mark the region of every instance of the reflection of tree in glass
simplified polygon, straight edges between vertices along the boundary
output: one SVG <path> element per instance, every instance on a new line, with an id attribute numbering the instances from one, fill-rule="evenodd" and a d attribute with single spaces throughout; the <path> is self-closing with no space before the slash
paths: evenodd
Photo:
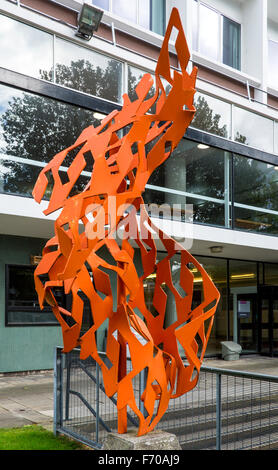
<path id="1" fill-rule="evenodd" d="M 106 68 L 96 67 L 88 60 L 81 59 L 76 61 L 71 61 L 71 65 L 67 66 L 63 64 L 56 64 L 55 69 L 55 83 L 71 88 L 99 97 L 104 98 L 111 101 L 118 102 L 121 100 L 121 90 L 122 64 L 112 59 L 108 61 L 108 64 Z M 50 79 L 52 72 L 41 71 L 41 78 L 48 80 Z"/>
<path id="2" fill-rule="evenodd" d="M 236 142 L 241 143 L 248 145 L 249 145 L 247 139 L 247 138 L 248 137 L 244 136 L 237 131 L 236 136 L 234 139 Z"/>
<path id="3" fill-rule="evenodd" d="M 209 106 L 207 102 L 203 96 L 198 96 L 198 97 L 194 104 L 196 108 L 196 112 L 193 120 L 191 125 L 196 128 L 217 135 L 224 137 L 228 137 L 227 125 L 219 126 L 219 122 L 221 118 L 221 114 L 214 114 L 213 110 Z"/>
<path id="4" fill-rule="evenodd" d="M 91 111 L 85 110 L 49 99 L 27 93 L 22 93 L 22 97 L 13 97 L 10 101 L 6 110 L 1 116 L 0 121 L 3 131 L 3 137 L 5 142 L 5 146 L 3 150 L 6 154 L 44 162 L 48 162 L 55 154 L 73 144 L 84 128 L 93 124 L 98 125 L 99 121 L 95 120 Z M 24 193 L 31 194 L 39 169 L 38 167 L 5 161 L 4 189 L 9 192 L 24 194 Z"/>
<path id="5" fill-rule="evenodd" d="M 251 206 L 278 211 L 278 175 L 275 168 L 259 161 L 236 155 L 234 157 L 234 184 L 235 202 Z M 272 214 L 266 214 L 262 212 L 258 212 L 241 208 L 235 208 L 235 216 L 236 222 L 246 220 L 246 228 L 248 228 L 248 222 L 250 222 L 249 227 L 252 230 L 257 230 L 272 233 L 277 232 L 278 228 L 278 217 Z M 244 222 L 238 222 L 240 227 L 243 223 Z"/>
<path id="6" fill-rule="evenodd" d="M 128 70 L 128 95 L 132 102 L 133 101 L 138 98 L 135 89 L 139 82 L 142 78 L 145 73 L 142 70 L 142 73 L 137 74 L 137 76 L 132 73 L 132 69 L 130 67 Z M 149 92 L 146 97 L 146 100 L 154 96 L 156 90 L 155 87 L 155 83 L 151 88 Z M 166 95 L 168 95 L 168 94 L 171 89 L 171 87 L 169 83 L 168 86 L 166 80 L 164 83 Z M 154 104 L 150 109 L 150 113 L 154 114 L 156 109 L 156 105 Z"/>

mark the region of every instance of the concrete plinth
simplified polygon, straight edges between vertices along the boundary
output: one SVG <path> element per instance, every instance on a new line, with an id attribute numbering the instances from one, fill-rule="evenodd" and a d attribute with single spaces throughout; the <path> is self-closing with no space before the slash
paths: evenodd
<path id="1" fill-rule="evenodd" d="M 177 437 L 173 434 L 161 431 L 153 431 L 145 435 L 137 437 L 137 429 L 133 429 L 124 434 L 109 433 L 106 438 L 102 450 L 181 450 Z"/>

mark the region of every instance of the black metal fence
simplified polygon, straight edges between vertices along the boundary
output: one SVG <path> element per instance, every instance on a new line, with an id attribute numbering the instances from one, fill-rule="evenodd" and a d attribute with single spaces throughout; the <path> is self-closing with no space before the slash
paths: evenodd
<path id="1" fill-rule="evenodd" d="M 194 390 L 177 399 L 171 400 L 169 408 L 156 428 L 175 434 L 178 438 L 182 449 L 219 450 L 266 449 L 278 449 L 278 377 L 274 376 L 206 367 L 202 367 L 198 384 Z M 116 399 L 109 399 L 104 392 L 100 368 L 92 358 L 80 361 L 78 349 L 64 355 L 61 348 L 57 348 L 55 362 L 54 401 L 54 432 L 68 435 L 96 449 L 101 449 L 107 432 L 117 432 L 117 414 Z M 135 385 L 138 401 L 144 378 L 139 376 Z M 137 426 L 136 415 L 129 413 L 129 427 Z"/>

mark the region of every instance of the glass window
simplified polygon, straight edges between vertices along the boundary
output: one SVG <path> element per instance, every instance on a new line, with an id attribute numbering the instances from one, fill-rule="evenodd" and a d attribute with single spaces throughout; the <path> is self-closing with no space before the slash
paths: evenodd
<path id="1" fill-rule="evenodd" d="M 277 154 L 278 154 L 278 122 L 276 121 L 274 121 L 274 153 Z M 278 81 L 277 82 L 278 84 Z"/>
<path id="2" fill-rule="evenodd" d="M 86 110 L 51 99 L 20 91 L 0 84 L 0 97 L 1 101 L 0 120 L 0 192 L 30 196 L 39 173 L 42 167 L 42 163 L 50 161 L 53 156 L 60 151 L 72 145 L 84 129 L 90 125 L 99 125 L 101 117 L 95 118 L 92 111 Z M 86 176 L 80 176 L 73 190 L 79 191 L 85 186 Z M 91 172 L 89 166 L 85 171 Z M 63 178 L 63 171 L 60 176 Z M 50 191 L 50 184 L 48 194 L 49 196 Z"/>
<path id="3" fill-rule="evenodd" d="M 112 12 L 119 16 L 123 17 L 128 20 L 133 22 L 137 22 L 137 0 L 117 0 L 112 2 Z"/>
<path id="4" fill-rule="evenodd" d="M 229 297 L 230 315 L 230 324 L 231 338 L 242 346 L 244 352 L 256 352 L 258 347 L 257 324 L 257 263 L 237 260 L 229 260 L 229 283 L 230 293 Z"/>
<path id="5" fill-rule="evenodd" d="M 251 159 L 238 155 L 234 155 L 233 161 L 234 175 L 234 217 L 235 227 L 253 231 L 258 231 L 268 233 L 277 233 L 278 229 L 278 199 L 276 195 L 278 194 L 278 174 L 277 167 L 266 163 Z"/>
<path id="6" fill-rule="evenodd" d="M 221 341 L 227 340 L 228 335 L 227 326 L 228 322 L 227 321 L 228 316 L 227 309 L 227 262 L 225 259 L 196 256 L 197 261 L 202 265 L 209 275 L 216 286 L 220 293 L 220 298 L 214 319 L 214 321 L 207 347 L 206 356 L 218 354 L 221 352 Z M 196 268 L 193 268 L 192 271 L 194 275 L 194 286 L 193 301 L 203 301 L 204 295 L 202 278 Z"/>
<path id="7" fill-rule="evenodd" d="M 187 204 L 193 205 L 193 218 L 195 222 L 206 223 L 223 226 L 225 223 L 225 210 L 229 210 L 229 207 L 225 209 L 225 188 L 230 183 L 227 175 L 229 171 L 229 154 L 219 149 L 202 145 L 195 142 L 183 139 L 169 158 L 159 167 L 154 171 L 149 180 L 149 185 L 155 186 L 159 189 L 149 188 L 145 193 L 145 199 L 149 204 L 152 202 L 158 204 L 181 204 L 183 208 Z"/>
<path id="8" fill-rule="evenodd" d="M 213 61 L 221 61 L 225 64 L 237 69 L 240 70 L 241 66 L 241 25 L 238 23 L 226 17 L 219 12 L 195 0 L 193 3 L 193 49 L 199 52 Z"/>
<path id="9" fill-rule="evenodd" d="M 196 91 L 194 100 L 194 104 L 196 111 L 194 118 L 191 124 L 191 126 L 204 131 L 223 137 L 228 138 L 230 137 L 231 119 L 231 106 L 230 104 L 213 97 L 197 92 Z"/>
<path id="10" fill-rule="evenodd" d="M 193 7 L 192 15 L 193 27 L 192 25 L 193 43 L 193 49 L 194 51 L 198 51 L 199 47 L 198 49 L 198 5 L 197 0 L 194 0 L 193 2 L 192 9 Z"/>
<path id="11" fill-rule="evenodd" d="M 264 284 L 267 285 L 278 286 L 278 264 L 264 263 Z"/>
<path id="12" fill-rule="evenodd" d="M 53 36 L 50 34 L 0 14 L 1 29 L 0 27 L 0 42 L 1 46 L 0 63 L 0 67 L 8 69 L 37 78 L 42 78 L 48 80 L 52 80 L 53 64 Z"/>
<path id="13" fill-rule="evenodd" d="M 151 15 L 150 4 L 150 0 L 140 0 L 139 5 L 139 24 L 143 27 L 147 29 L 150 29 L 151 22 Z M 152 28 L 151 28 L 152 30 L 156 30 Z M 155 14 L 155 18 L 157 18 L 156 16 Z"/>
<path id="14" fill-rule="evenodd" d="M 6 265 L 6 283 L 7 287 L 6 296 L 6 325 L 27 325 L 50 324 L 59 325 L 49 306 L 47 306 L 41 311 L 39 306 L 38 299 L 34 284 L 34 266 Z"/>
<path id="15" fill-rule="evenodd" d="M 246 110 L 235 106 L 233 109 L 234 135 L 233 137 L 235 141 L 258 148 L 267 152 L 273 153 L 273 140 L 274 124 L 272 120 Z"/>
<path id="16" fill-rule="evenodd" d="M 239 70 L 241 69 L 240 63 L 241 63 L 241 53 L 240 49 L 241 45 L 241 25 L 223 16 L 223 63 L 229 66 Z"/>
<path id="17" fill-rule="evenodd" d="M 151 25 L 150 29 L 154 32 L 161 35 L 164 35 L 165 31 L 165 0 L 151 0 L 151 9 L 150 13 Z M 141 0 L 139 0 L 139 12 L 141 8 Z"/>
<path id="18" fill-rule="evenodd" d="M 109 10 L 109 0 L 93 0 L 92 3 L 97 6 L 105 10 Z"/>
<path id="19" fill-rule="evenodd" d="M 165 0 L 110 0 L 93 0 L 93 4 L 113 13 L 134 23 L 136 23 L 145 28 L 149 29 L 158 34 L 163 35 L 165 30 Z"/>
<path id="20" fill-rule="evenodd" d="M 220 35 L 219 20 L 219 14 L 213 10 L 201 4 L 199 6 L 199 52 L 209 58 L 213 60 L 218 61 L 220 57 L 219 39 Z"/>
<path id="21" fill-rule="evenodd" d="M 90 50 L 84 47 L 81 47 L 64 40 L 57 38 L 56 42 L 55 57 L 56 61 L 55 68 L 55 79 L 56 83 L 102 98 L 115 102 L 121 102 L 122 98 L 122 80 L 123 74 L 122 70 L 123 66 L 121 62 Z"/>
<path id="22" fill-rule="evenodd" d="M 269 86 L 273 86 L 274 88 L 278 88 L 278 42 L 277 42 L 270 40 L 268 42 L 268 82 Z"/>

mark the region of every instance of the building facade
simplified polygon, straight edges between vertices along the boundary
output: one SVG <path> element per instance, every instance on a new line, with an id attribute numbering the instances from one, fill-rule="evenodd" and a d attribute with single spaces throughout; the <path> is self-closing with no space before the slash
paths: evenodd
<path id="1" fill-rule="evenodd" d="M 0 372 L 53 368 L 53 347 L 63 344 L 60 329 L 50 310 L 40 311 L 33 285 L 33 272 L 45 242 L 53 235 L 54 214 L 46 217 L 43 213 L 47 199 L 39 206 L 32 198 L 32 190 L 41 168 L 59 151 L 71 145 L 86 126 L 98 124 L 102 118 L 114 109 L 121 109 L 123 92 L 135 97 L 137 83 L 145 72 L 154 72 L 166 25 L 173 5 L 179 9 L 191 54 L 189 69 L 195 64 L 198 68 L 197 91 L 195 97 L 196 114 L 182 141 L 171 157 L 152 175 L 144 195 L 145 203 L 191 205 L 193 225 L 185 218 L 183 222 L 184 233 L 194 235 L 190 251 L 206 269 L 219 289 L 221 297 L 206 355 L 216 356 L 221 354 L 221 341 L 232 340 L 240 344 L 245 354 L 252 353 L 274 355 L 278 353 L 278 33 L 278 9 L 275 0 L 102 0 L 88 2 L 104 10 L 100 27 L 89 41 L 77 35 L 77 19 L 83 0 L 0 0 L 0 306 Z M 194 293 L 196 302 L 202 298 L 202 281 L 195 272 Z M 84 171 L 72 194 L 84 189 L 90 175 L 90 171 Z M 146 280 L 146 300 L 151 303 L 155 281 L 151 278 Z M 98 336 L 99 349 L 105 349 L 105 324 Z M 173 71 L 177 65 L 173 36 L 171 56 Z M 175 313 L 170 301 L 166 311 L 170 319 Z M 169 223 L 169 235 L 176 236 L 175 225 Z M 60 173 L 61 181 L 66 181 L 66 165 Z"/>

